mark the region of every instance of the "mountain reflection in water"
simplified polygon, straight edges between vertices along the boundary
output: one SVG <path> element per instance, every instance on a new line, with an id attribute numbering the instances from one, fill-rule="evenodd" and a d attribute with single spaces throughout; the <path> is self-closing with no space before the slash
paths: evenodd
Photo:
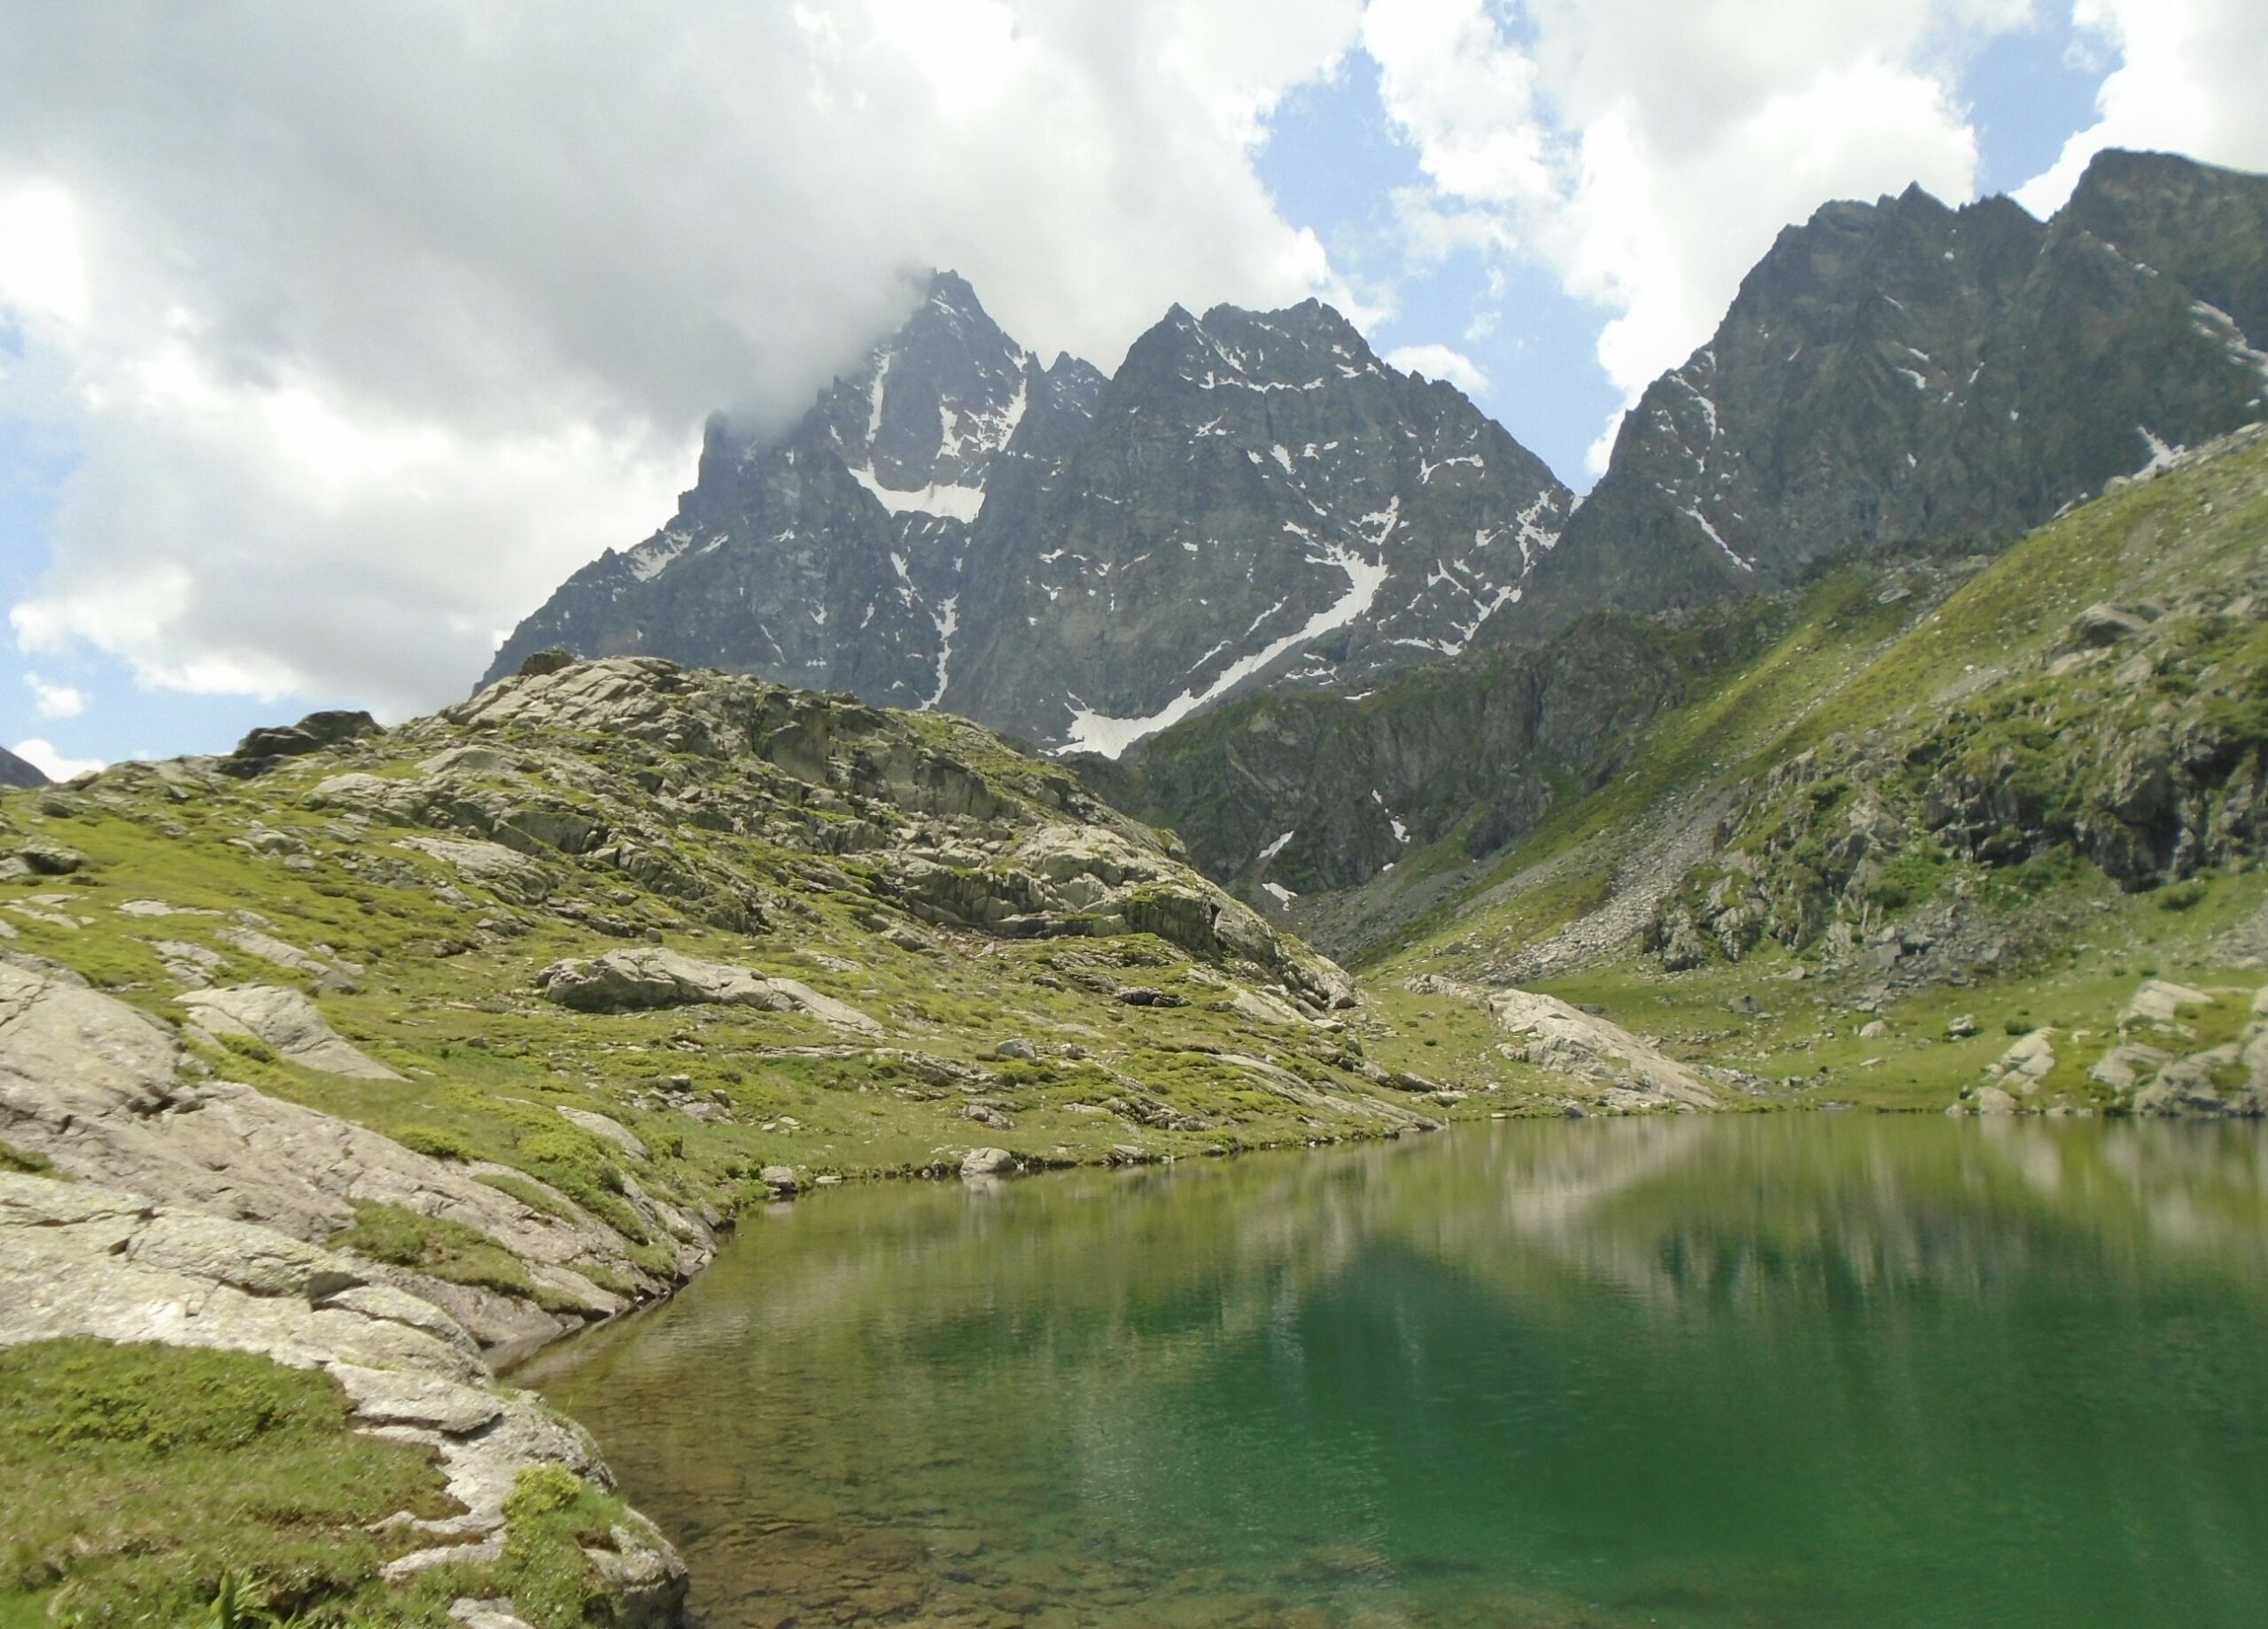
<path id="1" fill-rule="evenodd" d="M 740 1239 L 677 1301 L 548 1355 L 524 1375 L 594 1429 L 632 1497 L 680 1540 L 708 1625 L 2221 1625 L 2268 1620 L 2268 1143 L 2253 1130 L 2186 1126 L 1783 1115 L 1503 1124 L 1410 1144 L 1128 1174 L 1076 1173 L 1002 1186 L 841 1189 L 746 1219 Z"/>

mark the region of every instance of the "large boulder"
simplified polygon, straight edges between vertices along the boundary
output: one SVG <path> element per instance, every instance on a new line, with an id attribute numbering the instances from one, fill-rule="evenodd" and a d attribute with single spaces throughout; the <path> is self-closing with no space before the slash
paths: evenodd
<path id="1" fill-rule="evenodd" d="M 638 947 L 611 951 L 594 958 L 565 960 L 553 965 L 538 977 L 544 997 L 578 1011 L 614 1013 L 709 1004 L 752 1007 L 765 1012 L 804 1013 L 844 1032 L 879 1037 L 882 1027 L 863 1012 L 791 980 L 768 977 L 742 967 L 699 959 L 664 947 Z"/>

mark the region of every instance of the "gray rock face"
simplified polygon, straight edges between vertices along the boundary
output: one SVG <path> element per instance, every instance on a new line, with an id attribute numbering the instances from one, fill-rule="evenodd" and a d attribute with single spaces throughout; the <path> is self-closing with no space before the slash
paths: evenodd
<path id="1" fill-rule="evenodd" d="M 1079 744 L 1107 752 L 1245 685 L 1347 683 L 1464 648 L 1557 539 L 1571 500 L 1546 469 L 1451 387 L 1387 368 L 1342 317 L 1315 302 L 1266 314 L 1217 306 L 1200 319 L 1177 307 L 1134 345 L 1115 379 L 1068 357 L 1045 368 L 992 323 L 964 282 L 942 273 L 909 322 L 778 442 L 750 441 L 712 423 L 696 485 L 661 534 L 579 571 L 499 650 L 492 681 L 554 644 L 586 655 L 646 652 L 905 707 L 943 707 L 1048 745 Z"/>
<path id="2" fill-rule="evenodd" d="M 50 784 L 49 777 L 35 766 L 5 749 L 0 749 L 0 787 L 35 787 Z"/>
<path id="3" fill-rule="evenodd" d="M 1999 197 L 1953 211 L 1916 189 L 1872 205 L 1835 202 L 1787 231 L 1748 276 L 1711 343 L 1651 386 L 1623 423 L 1610 468 L 1513 613 L 1492 624 L 1492 637 L 1531 638 L 1602 603 L 1645 611 L 1788 586 L 1812 560 L 1874 542 L 2022 531 L 2180 446 L 2194 446 L 2261 416 L 2268 341 L 2268 179 L 2214 169 L 2174 157 L 2111 151 L 2095 159 L 2068 206 L 2045 226 Z"/>
<path id="4" fill-rule="evenodd" d="M 532 1280 L 596 1316 L 619 1310 L 625 1303 L 578 1270 L 580 1263 L 601 1268 L 625 1283 L 661 1287 L 630 1259 L 620 1237 L 555 1193 L 542 1211 L 477 1179 L 491 1167 L 454 1165 L 417 1153 L 370 1129 L 225 1082 L 191 1078 L 175 1036 L 166 1027 L 115 998 L 57 976 L 0 962 L 0 1140 L 41 1154 L 77 1182 L 131 1192 L 152 1202 L 260 1224 L 289 1238 L 313 1244 L 350 1222 L 356 1203 L 386 1203 L 478 1229 L 526 1263 Z M 488 1346 L 517 1346 L 556 1336 L 561 1320 L 499 1297 L 473 1299 L 456 1287 L 417 1280 L 421 1294 L 444 1303 Z M 689 1273 L 713 1248 L 705 1229 L 673 1215 L 689 1242 L 680 1252 Z"/>
<path id="5" fill-rule="evenodd" d="M 1033 740 L 1116 754 L 1127 743 L 1248 684 L 1353 686 L 1377 673 L 1461 650 L 1556 541 L 1571 500 L 1549 470 L 1453 388 L 1388 368 L 1340 314 L 1315 302 L 1265 314 L 1218 306 L 1199 317 L 1177 307 L 1137 342 L 1099 399 L 1091 427 L 1058 467 L 1012 469 L 989 501 L 973 542 L 967 650 L 945 704 Z"/>
<path id="6" fill-rule="evenodd" d="M 395 1081 L 403 1077 L 353 1046 L 331 1028 L 312 1000 L 298 991 L 273 986 L 245 985 L 189 991 L 179 999 L 207 1030 L 254 1036 L 292 1062 L 327 1073 L 364 1079 Z"/>
<path id="7" fill-rule="evenodd" d="M 806 1013 L 842 1031 L 879 1036 L 882 1028 L 870 1018 L 793 980 L 765 977 L 745 969 L 692 958 L 662 947 L 615 950 L 592 959 L 563 961 L 547 970 L 540 980 L 546 998 L 582 1012 L 616 1012 L 704 1004 L 749 1006 L 769 1012 Z"/>
<path id="8" fill-rule="evenodd" d="M 1508 1038 L 1500 1049 L 1511 1059 L 1576 1078 L 1606 1108 L 1623 1111 L 1666 1108 L 1715 1108 L 1716 1095 L 1697 1074 L 1640 1036 L 1552 997 L 1512 989 L 1490 993 L 1488 998 L 1495 1025 Z"/>
<path id="9" fill-rule="evenodd" d="M 484 684 L 517 671 L 527 657 L 554 645 L 581 655 L 654 654 L 910 709 L 936 704 L 949 679 L 970 533 L 995 470 L 1076 437 L 1103 382 L 1094 368 L 1066 356 L 1045 367 L 998 329 L 959 277 L 937 274 L 911 319 L 850 377 L 835 381 L 795 428 L 778 440 L 749 438 L 720 417 L 710 423 L 695 487 L 683 495 L 678 515 L 649 540 L 579 570 L 501 647 Z"/>
<path id="10" fill-rule="evenodd" d="M 586 1434 L 529 1394 L 498 1388 L 471 1336 L 439 1307 L 374 1279 L 368 1267 L 256 1224 L 175 1209 L 116 1190 L 0 1173 L 0 1344 L 84 1336 L 254 1353 L 293 1367 L 325 1369 L 346 1392 L 357 1429 L 432 1447 L 462 1515 L 427 1527 L 446 1542 L 390 1564 L 386 1576 L 397 1579 L 470 1553 L 455 1543 L 471 1537 L 495 1548 L 506 1529 L 504 1505 L 523 1470 L 552 1464 L 606 1484 L 611 1480 Z M 675 1620 L 687 1582 L 682 1562 L 652 1524 L 633 1514 L 590 1558 L 654 1624 Z"/>

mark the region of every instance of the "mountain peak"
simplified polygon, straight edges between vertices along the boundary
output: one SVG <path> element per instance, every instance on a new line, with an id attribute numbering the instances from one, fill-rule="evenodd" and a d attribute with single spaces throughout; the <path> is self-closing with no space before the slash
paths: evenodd
<path id="1" fill-rule="evenodd" d="M 2166 155 L 2100 154 L 2066 207 L 2044 225 L 2003 198 L 1951 210 L 1917 184 L 1875 204 L 1832 202 L 1784 232 L 1749 275 L 1711 341 L 1649 387 L 1619 433 L 1609 469 L 1524 601 L 1496 632 L 1530 636 L 1598 603 L 1648 611 L 1789 584 L 1817 558 L 1879 543 L 2023 530 L 2180 446 L 2194 446 L 2263 415 L 2262 342 L 2268 326 L 2268 182 Z"/>

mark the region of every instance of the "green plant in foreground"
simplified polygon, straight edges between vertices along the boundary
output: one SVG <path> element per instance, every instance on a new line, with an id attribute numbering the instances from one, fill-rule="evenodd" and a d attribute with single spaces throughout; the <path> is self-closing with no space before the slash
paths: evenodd
<path id="1" fill-rule="evenodd" d="M 392 1553 L 367 1525 L 398 1510 L 437 1517 L 455 1509 L 426 1450 L 372 1439 L 349 1428 L 346 1398 L 330 1377 L 243 1354 L 68 1339 L 0 1349 L 0 1623 L 73 1622 L 83 1625 L 212 1624 L 223 1605 L 243 1624 L 270 1612 L 313 1625 L 354 1621 L 381 1594 L 377 1569 Z"/>
<path id="2" fill-rule="evenodd" d="M 263 1595 L 233 1571 L 224 1572 L 207 1615 L 198 1623 L 198 1629 L 282 1629 L 286 1621 L 265 1607 Z"/>

